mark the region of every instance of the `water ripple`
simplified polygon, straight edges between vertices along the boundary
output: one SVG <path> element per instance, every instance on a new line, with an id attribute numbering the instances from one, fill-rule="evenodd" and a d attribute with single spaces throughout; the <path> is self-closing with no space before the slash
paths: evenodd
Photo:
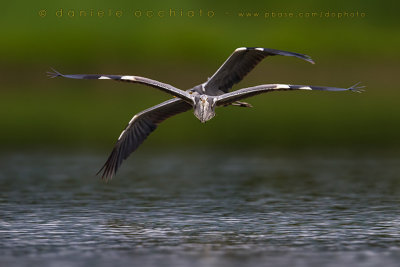
<path id="1" fill-rule="evenodd" d="M 103 266 L 132 264 L 188 266 L 218 265 L 241 266 L 245 263 L 261 265 L 266 262 L 271 266 L 319 266 L 325 262 L 333 266 L 353 265 L 372 266 L 377 263 L 393 267 L 400 259 L 400 176 L 400 159 L 359 158 L 322 158 L 311 156 L 302 158 L 255 155 L 233 156 L 219 153 L 187 157 L 181 154 L 167 155 L 146 155 L 126 164 L 115 180 L 107 184 L 100 182 L 93 174 L 103 159 L 95 155 L 61 155 L 21 153 L 1 157 L 0 184 L 0 254 L 0 265 L 85 265 Z"/>

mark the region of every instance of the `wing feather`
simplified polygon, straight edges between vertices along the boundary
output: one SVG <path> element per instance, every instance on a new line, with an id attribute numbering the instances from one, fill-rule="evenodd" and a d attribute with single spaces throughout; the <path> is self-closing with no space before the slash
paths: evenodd
<path id="1" fill-rule="evenodd" d="M 190 110 L 192 106 L 183 100 L 178 98 L 174 98 L 143 111 L 134 116 L 119 138 L 107 160 L 98 173 L 102 173 L 102 178 L 106 180 L 113 177 L 124 160 L 141 145 L 148 135 L 156 129 L 159 123 L 172 116 Z"/>
<path id="2" fill-rule="evenodd" d="M 265 58 L 269 56 L 281 55 L 284 56 L 293 56 L 307 61 L 314 64 L 312 60 L 309 56 L 297 53 L 266 48 L 244 47 L 235 50 L 231 55 L 216 72 L 206 83 L 204 87 L 208 95 L 219 95 L 221 91 L 228 93 L 230 88 L 235 84 L 239 82 L 260 62 Z"/>
<path id="3" fill-rule="evenodd" d="M 51 78 L 60 77 L 68 78 L 73 79 L 89 79 L 108 80 L 112 80 L 126 82 L 143 84 L 160 90 L 169 94 L 180 98 L 190 103 L 192 102 L 192 98 L 188 92 L 181 90 L 171 85 L 154 80 L 148 78 L 137 76 L 110 75 L 92 74 L 62 74 L 57 71 L 53 69 L 53 72 L 48 72 L 48 74 Z"/>
<path id="4" fill-rule="evenodd" d="M 341 88 L 321 86 L 296 85 L 284 84 L 268 84 L 262 85 L 246 88 L 240 89 L 217 97 L 217 105 L 219 106 L 223 105 L 227 105 L 239 100 L 254 96 L 259 94 L 271 92 L 276 91 L 301 90 L 309 90 L 332 91 L 345 91 L 362 92 L 364 87 L 365 86 L 358 86 L 358 83 L 348 88 Z"/>

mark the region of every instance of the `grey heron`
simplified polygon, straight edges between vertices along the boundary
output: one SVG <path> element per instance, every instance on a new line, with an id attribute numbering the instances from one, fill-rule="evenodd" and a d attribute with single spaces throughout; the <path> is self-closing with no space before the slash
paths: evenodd
<path id="1" fill-rule="evenodd" d="M 54 70 L 48 73 L 50 77 L 62 77 L 76 79 L 87 79 L 110 80 L 120 81 L 143 84 L 163 91 L 175 97 L 145 110 L 134 115 L 120 135 L 110 155 L 98 174 L 102 172 L 102 178 L 106 180 L 113 177 L 124 160 L 134 151 L 138 148 L 151 132 L 155 130 L 160 123 L 170 117 L 189 110 L 193 108 L 195 116 L 203 123 L 211 119 L 215 116 L 215 108 L 222 106 L 232 105 L 244 107 L 251 107 L 251 105 L 240 100 L 263 93 L 276 91 L 299 90 L 344 91 L 360 92 L 362 87 L 357 84 L 348 88 L 341 88 L 321 86 L 298 85 L 284 84 L 265 84 L 241 89 L 231 92 L 229 92 L 233 85 L 241 81 L 260 61 L 269 56 L 281 55 L 282 56 L 291 56 L 299 58 L 314 64 L 314 62 L 309 56 L 302 54 L 274 49 L 253 47 L 242 47 L 236 49 L 211 77 L 205 82 L 185 91 L 165 83 L 139 76 L 117 75 L 101 75 L 95 74 L 91 75 L 81 74 L 64 75 Z"/>

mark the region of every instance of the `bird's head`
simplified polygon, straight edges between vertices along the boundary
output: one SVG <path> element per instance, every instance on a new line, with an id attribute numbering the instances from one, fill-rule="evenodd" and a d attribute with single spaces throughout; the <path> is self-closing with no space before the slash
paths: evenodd
<path id="1" fill-rule="evenodd" d="M 194 100 L 195 103 L 194 108 L 194 115 L 203 123 L 211 119 L 215 116 L 215 102 L 214 98 L 206 95 L 199 95 L 201 96 L 196 96 Z"/>

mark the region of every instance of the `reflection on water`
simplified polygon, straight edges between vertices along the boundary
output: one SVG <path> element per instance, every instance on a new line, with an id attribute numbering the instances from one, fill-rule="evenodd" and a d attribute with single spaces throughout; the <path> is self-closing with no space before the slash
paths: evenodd
<path id="1" fill-rule="evenodd" d="M 241 155 L 230 153 L 176 153 L 167 154 L 137 154 L 124 165 L 117 177 L 108 184 L 100 182 L 94 174 L 105 158 L 96 154 L 62 155 L 51 153 L 41 154 L 25 153 L 0 156 L 1 163 L 0 178 L 0 266 L 64 265 L 123 266 L 134 264 L 164 266 L 241 266 L 245 264 L 268 266 L 319 266 L 324 263 L 333 266 L 375 266 L 379 264 L 396 266 L 400 259 L 400 158 L 333 156 L 320 158 L 316 155 L 298 156 L 275 156 L 246 152 Z"/>

